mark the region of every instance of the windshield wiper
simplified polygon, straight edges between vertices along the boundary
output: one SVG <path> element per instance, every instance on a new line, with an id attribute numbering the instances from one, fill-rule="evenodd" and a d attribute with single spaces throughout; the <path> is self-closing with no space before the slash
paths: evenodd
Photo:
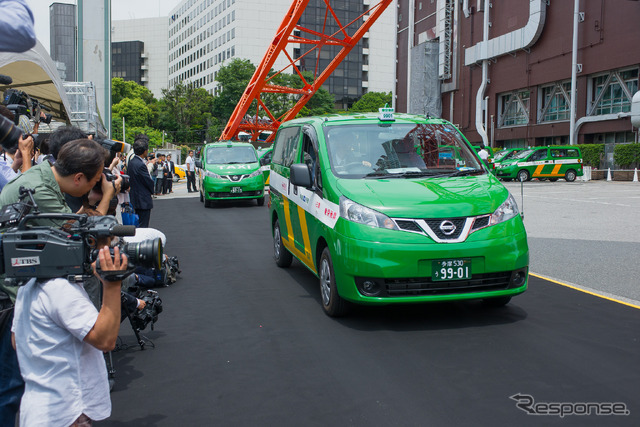
<path id="1" fill-rule="evenodd" d="M 476 174 L 480 174 L 484 171 L 481 169 L 470 169 L 466 170 L 459 170 L 451 174 L 447 174 L 447 176 L 455 177 L 456 176 L 467 176 Z"/>
<path id="2" fill-rule="evenodd" d="M 365 178 L 395 178 L 420 177 L 435 176 L 441 173 L 437 171 L 410 171 L 399 173 L 391 173 L 379 171 L 377 172 L 373 172 L 366 175 L 365 174 Z"/>

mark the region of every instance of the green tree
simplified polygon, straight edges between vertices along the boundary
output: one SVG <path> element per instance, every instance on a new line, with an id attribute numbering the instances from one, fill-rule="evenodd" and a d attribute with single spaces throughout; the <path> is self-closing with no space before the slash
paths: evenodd
<path id="1" fill-rule="evenodd" d="M 252 77 L 255 71 L 255 67 L 249 60 L 234 58 L 228 64 L 221 67 L 218 71 L 216 78 L 220 90 L 218 96 L 214 99 L 213 106 L 213 110 L 214 116 L 224 123 L 228 121 Z"/>
<path id="2" fill-rule="evenodd" d="M 388 104 L 388 105 L 392 105 L 392 93 L 372 92 L 366 92 L 358 101 L 354 103 L 349 112 L 378 112 L 379 108 L 381 108 Z"/>
<path id="3" fill-rule="evenodd" d="M 167 130 L 172 142 L 177 143 L 196 143 L 201 142 L 207 137 L 210 127 L 214 122 L 212 112 L 214 99 L 205 89 L 179 83 L 171 89 L 163 89 L 163 98 L 159 103 L 158 108 L 159 114 L 156 126 L 163 130 Z"/>
<path id="4" fill-rule="evenodd" d="M 126 81 L 121 78 L 112 78 L 112 103 L 113 105 L 117 104 L 126 98 L 143 100 L 148 105 L 156 102 L 156 100 L 149 89 L 132 81 Z"/>

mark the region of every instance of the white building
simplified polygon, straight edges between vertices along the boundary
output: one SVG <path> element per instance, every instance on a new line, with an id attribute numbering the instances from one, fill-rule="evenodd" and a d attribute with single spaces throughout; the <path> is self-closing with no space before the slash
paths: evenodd
<path id="1" fill-rule="evenodd" d="M 144 49 L 142 54 L 144 61 L 142 68 L 144 74 L 142 78 L 142 84 L 152 92 L 155 98 L 159 99 L 163 96 L 161 90 L 167 88 L 169 80 L 168 65 L 168 24 L 167 17 L 123 20 L 116 20 L 112 21 L 112 42 L 141 41 L 144 45 Z"/>
<path id="2" fill-rule="evenodd" d="M 169 18 L 169 87 L 173 86 L 180 82 L 191 83 L 206 90 L 215 95 L 217 85 L 215 78 L 217 71 L 231 58 L 249 59 L 255 66 L 260 63 L 286 13 L 291 6 L 293 0 L 184 0 L 171 11 Z M 395 4 L 393 4 L 373 26 L 363 41 L 363 58 L 359 75 L 362 90 L 391 92 L 395 85 Z M 365 4 L 375 3 L 375 0 L 352 0 L 347 4 L 362 13 Z M 282 69 L 288 63 L 284 57 L 278 59 L 273 67 L 277 70 Z M 294 50 L 300 50 L 300 45 L 287 44 L 288 54 L 294 58 Z"/>

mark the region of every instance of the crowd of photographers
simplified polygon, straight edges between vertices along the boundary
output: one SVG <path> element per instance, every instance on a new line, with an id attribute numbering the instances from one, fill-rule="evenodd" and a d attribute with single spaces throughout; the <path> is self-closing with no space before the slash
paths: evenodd
<path id="1" fill-rule="evenodd" d="M 142 310 L 148 302 L 139 294 L 133 295 L 122 292 L 124 272 L 132 267 L 129 259 L 118 246 L 109 247 L 112 236 L 93 243 L 99 268 L 93 276 L 84 275 L 79 283 L 72 283 L 66 278 L 36 277 L 19 283 L 8 274 L 0 280 L 0 425 L 13 426 L 19 410 L 21 426 L 41 425 L 58 426 L 91 425 L 91 420 L 107 419 L 111 411 L 108 374 L 103 353 L 114 348 L 122 320 L 133 311 Z M 81 214 L 89 216 L 118 215 L 120 205 L 131 203 L 140 218 L 140 227 L 148 227 L 153 194 L 156 190 L 145 163 L 148 152 L 148 139 L 143 135 L 136 138 L 133 147 L 134 154 L 125 166 L 123 145 L 114 148 L 115 141 L 94 141 L 76 127 L 61 127 L 45 138 L 32 135 L 34 128 L 22 128 L 10 110 L 0 108 L 0 142 L 3 148 L 0 158 L 0 208 L 23 201 L 29 196 L 40 213 Z M 156 282 L 154 270 L 145 265 L 128 277 L 126 288 L 137 283 L 149 286 Z M 59 229 L 67 224 L 62 221 L 50 218 L 36 219 L 29 224 Z M 152 236 L 165 238 L 160 231 L 149 229 Z M 147 324 L 144 318 L 136 331 L 136 335 Z M 162 257 L 162 243 L 156 251 Z"/>

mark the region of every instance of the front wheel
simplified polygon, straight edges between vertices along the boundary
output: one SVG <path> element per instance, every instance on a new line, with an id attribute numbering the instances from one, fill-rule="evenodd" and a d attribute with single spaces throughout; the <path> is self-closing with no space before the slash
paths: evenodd
<path id="1" fill-rule="evenodd" d="M 285 248 L 282 239 L 281 232 L 278 219 L 276 221 L 274 227 L 274 258 L 277 265 L 282 268 L 288 268 L 292 263 L 293 257 L 291 253 Z"/>
<path id="2" fill-rule="evenodd" d="M 320 262 L 320 289 L 323 308 L 326 314 L 332 317 L 337 317 L 344 316 L 348 310 L 348 303 L 338 295 L 330 252 L 328 248 L 324 248 Z"/>
<path id="3" fill-rule="evenodd" d="M 204 197 L 202 192 L 200 190 L 199 195 L 200 201 L 201 203 L 204 202 Z"/>
<path id="4" fill-rule="evenodd" d="M 263 197 L 256 199 L 258 207 L 259 206 L 263 206 L 265 201 L 265 197 L 263 195 Z"/>
<path id="5" fill-rule="evenodd" d="M 517 176 L 518 181 L 525 182 L 523 181 L 528 181 L 530 178 L 529 172 L 526 170 L 520 170 L 517 175 Z"/>
<path id="6" fill-rule="evenodd" d="M 572 182 L 576 180 L 577 174 L 575 170 L 571 169 L 565 172 L 565 180 L 568 182 Z"/>

